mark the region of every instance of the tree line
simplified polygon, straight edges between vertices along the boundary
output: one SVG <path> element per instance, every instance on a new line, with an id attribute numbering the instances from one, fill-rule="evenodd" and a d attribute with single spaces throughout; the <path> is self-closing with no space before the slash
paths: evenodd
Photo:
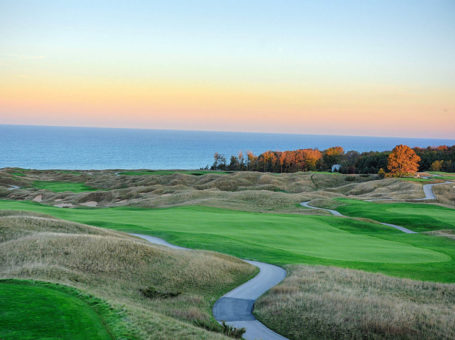
<path id="1" fill-rule="evenodd" d="M 343 147 L 337 146 L 321 151 L 317 149 L 302 149 L 290 151 L 267 151 L 256 156 L 251 152 L 247 152 L 245 156 L 241 151 L 238 155 L 232 155 L 228 162 L 225 156 L 218 153 L 214 154 L 214 162 L 209 169 L 216 170 L 247 171 L 253 171 L 283 173 L 288 173 L 300 171 L 331 171 L 333 165 L 340 164 L 340 172 L 348 174 L 376 174 L 382 169 L 383 173 L 387 171 L 389 163 L 393 161 L 398 165 L 400 160 L 393 160 L 392 153 L 406 150 L 402 157 L 407 153 L 415 162 L 417 171 L 438 171 L 455 172 L 455 146 L 442 146 L 422 148 L 416 147 L 412 149 L 408 147 L 402 150 L 397 147 L 392 151 L 370 152 L 344 151 Z M 413 157 L 412 153 L 418 157 Z"/>

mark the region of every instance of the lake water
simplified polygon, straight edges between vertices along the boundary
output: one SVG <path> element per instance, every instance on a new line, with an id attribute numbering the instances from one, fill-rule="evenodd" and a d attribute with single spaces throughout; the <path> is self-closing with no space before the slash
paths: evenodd
<path id="1" fill-rule="evenodd" d="M 346 150 L 368 151 L 372 150 L 376 151 L 391 150 L 396 144 L 406 144 L 412 147 L 416 146 L 455 145 L 455 140 L 439 139 L 397 138 L 345 136 L 281 134 L 192 131 L 88 128 L 5 125 L 0 125 L 0 167 L 16 167 L 40 169 L 138 169 L 142 168 L 155 169 L 197 169 L 213 163 L 213 153 L 218 152 L 228 157 L 241 151 L 251 151 L 257 154 L 269 150 L 293 150 L 301 148 L 318 148 L 322 150 L 332 146 L 340 145 Z"/>

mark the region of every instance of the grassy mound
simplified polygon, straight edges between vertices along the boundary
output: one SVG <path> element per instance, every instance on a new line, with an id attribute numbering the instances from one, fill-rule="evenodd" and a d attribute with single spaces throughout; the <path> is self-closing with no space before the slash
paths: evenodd
<path id="1" fill-rule="evenodd" d="M 424 196 L 421 184 L 408 181 L 403 181 L 399 179 L 383 179 L 381 180 L 375 180 L 358 183 L 352 183 L 330 189 L 332 191 L 348 196 L 364 199 L 417 199 Z"/>
<path id="2" fill-rule="evenodd" d="M 200 170 L 136 170 L 132 171 L 122 171 L 117 173 L 120 175 L 136 176 L 153 175 L 170 175 L 178 173 L 179 174 L 185 174 L 190 175 L 199 176 L 207 174 L 226 174 L 231 173 L 233 172 L 223 171 Z"/>
<path id="3" fill-rule="evenodd" d="M 165 339 L 186 338 L 222 338 L 221 334 L 211 333 L 200 327 L 221 331 L 221 327 L 216 323 L 211 314 L 211 306 L 218 297 L 252 276 L 256 272 L 254 267 L 229 256 L 210 252 L 180 251 L 152 245 L 145 241 L 117 232 L 81 224 L 63 221 L 43 216 L 28 216 L 5 211 L 0 218 L 0 278 L 12 278 L 33 279 L 60 283 L 75 287 L 105 300 L 110 304 L 124 310 L 127 316 L 128 328 L 136 330 L 140 338 L 161 338 Z M 144 295 L 143 291 L 151 287 L 164 294 L 175 292 L 180 293 L 167 298 L 160 296 L 151 298 Z"/>
<path id="4" fill-rule="evenodd" d="M 289 275 L 283 282 L 257 301 L 255 305 L 255 313 L 259 319 L 275 330 L 292 339 L 455 339 L 455 286 L 451 285 L 408 280 L 389 277 L 383 275 L 330 267 L 296 265 L 288 267 Z"/>
<path id="5" fill-rule="evenodd" d="M 118 334 L 118 326 L 121 321 L 110 309 L 108 305 L 97 299 L 81 293 L 73 288 L 47 283 L 32 281 L 10 280 L 0 280 L 0 328 L 0 339 L 55 339 L 59 338 L 74 339 L 114 339 L 118 337 L 128 336 L 130 338 L 135 338 L 130 334 Z M 117 334 L 113 334 L 110 326 L 117 330 Z"/>
<path id="6" fill-rule="evenodd" d="M 337 209 L 340 213 L 348 216 L 363 217 L 373 219 L 378 221 L 400 225 L 415 231 L 428 231 L 442 229 L 455 229 L 455 209 L 448 208 L 430 204 L 420 203 L 399 203 L 367 202 L 358 200 L 342 199 L 341 198 L 336 200 L 342 203 Z"/>
<path id="7" fill-rule="evenodd" d="M 407 277 L 448 282 L 455 282 L 454 262 L 455 250 L 450 240 L 426 235 L 406 235 L 399 231 L 380 225 L 351 219 L 326 216 L 313 216 L 253 213 L 203 207 L 181 207 L 165 209 L 148 209 L 128 207 L 87 209 L 61 209 L 28 202 L 0 201 L 0 209 L 31 210 L 78 222 L 119 230 L 160 236 L 176 244 L 192 248 L 214 250 L 244 258 L 250 258 L 278 264 L 301 263 L 328 264 L 380 272 Z"/>
<path id="8" fill-rule="evenodd" d="M 251 172 L 228 172 L 197 170 L 180 171 L 172 170 L 142 170 L 120 171 L 111 170 L 95 171 L 85 171 L 33 170 L 27 171 L 20 177 L 13 175 L 19 169 L 0 169 L 0 196 L 16 200 L 36 200 L 50 205 L 71 206 L 87 205 L 94 206 L 120 206 L 128 205 L 152 207 L 167 207 L 181 205 L 203 205 L 253 211 L 268 211 L 302 213 L 306 212 L 297 205 L 307 194 L 329 197 L 340 196 L 337 188 L 349 185 L 353 186 L 370 181 L 377 177 L 373 176 L 368 177 L 306 172 L 287 174 L 278 174 Z M 10 190 L 12 185 L 20 186 L 20 189 Z M 45 191 L 37 192 L 37 187 L 49 189 Z M 90 192 L 91 188 L 96 188 L 100 191 Z"/>

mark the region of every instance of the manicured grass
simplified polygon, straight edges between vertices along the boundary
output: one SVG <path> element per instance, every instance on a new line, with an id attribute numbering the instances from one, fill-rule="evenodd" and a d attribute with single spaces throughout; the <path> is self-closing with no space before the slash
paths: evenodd
<path id="1" fill-rule="evenodd" d="M 13 175 L 20 177 L 24 177 L 27 175 L 22 172 L 12 172 Z"/>
<path id="2" fill-rule="evenodd" d="M 448 208 L 430 204 L 422 203 L 394 203 L 372 202 L 340 198 L 336 200 L 344 204 L 336 208 L 340 213 L 348 216 L 363 217 L 373 219 L 382 222 L 395 224 L 406 227 L 414 231 L 429 231 L 441 229 L 455 229 L 455 209 Z"/>
<path id="3" fill-rule="evenodd" d="M 402 178 L 397 178 L 404 181 L 408 181 L 425 183 L 429 184 L 430 183 L 435 183 L 440 182 L 441 177 L 427 178 L 423 178 L 405 177 L 400 177 Z"/>
<path id="4" fill-rule="evenodd" d="M 141 171 L 126 171 L 120 172 L 117 174 L 122 175 L 136 176 L 149 175 L 170 175 L 178 173 L 199 176 L 206 174 L 226 174 L 233 173 L 230 171 L 221 171 L 201 170 L 145 170 Z"/>
<path id="5" fill-rule="evenodd" d="M 11 174 L 19 177 L 23 177 L 26 176 L 26 172 L 30 171 L 30 169 L 14 168 L 12 172 L 8 172 Z"/>
<path id="6" fill-rule="evenodd" d="M 19 210 L 31 210 L 78 222 L 119 230 L 160 236 L 176 244 L 193 248 L 214 250 L 244 258 L 255 259 L 278 264 L 301 263 L 326 264 L 383 272 L 393 275 L 438 281 L 455 282 L 455 248 L 452 240 L 426 235 L 408 235 L 394 229 L 378 225 L 345 218 L 322 216 L 271 214 L 253 213 L 204 207 L 192 206 L 163 209 L 150 209 L 127 207 L 84 209 L 63 209 L 22 201 L 0 201 L 0 209 Z"/>
<path id="7" fill-rule="evenodd" d="M 114 339 L 100 314 L 101 308 L 108 310 L 106 306 L 102 306 L 102 302 L 92 297 L 83 296 L 77 290 L 67 287 L 41 282 L 13 280 L 0 280 L 0 339 Z"/>
<path id="8" fill-rule="evenodd" d="M 55 192 L 64 192 L 68 191 L 77 193 L 80 192 L 95 191 L 99 189 L 88 186 L 82 183 L 64 182 L 52 181 L 34 181 L 32 186 L 39 189 L 43 189 Z"/>
<path id="9" fill-rule="evenodd" d="M 455 178 L 455 173 L 446 172 L 440 171 L 429 171 L 430 174 L 444 176 Z"/>

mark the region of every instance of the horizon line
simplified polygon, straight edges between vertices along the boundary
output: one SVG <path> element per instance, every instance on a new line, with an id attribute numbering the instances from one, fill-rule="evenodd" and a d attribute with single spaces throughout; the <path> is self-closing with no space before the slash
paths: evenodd
<path id="1" fill-rule="evenodd" d="M 36 127 L 46 127 L 65 128 L 98 129 L 106 129 L 129 130 L 169 131 L 194 132 L 234 133 L 239 134 L 269 134 L 273 135 L 316 136 L 336 136 L 343 137 L 376 138 L 390 139 L 399 138 L 422 140 L 442 140 L 453 141 L 455 144 L 455 138 L 431 137 L 421 137 L 399 136 L 388 136 L 366 135 L 333 134 L 313 133 L 296 133 L 253 131 L 243 131 L 221 130 L 195 129 L 177 129 L 155 128 L 125 127 L 97 126 L 88 126 L 66 125 L 33 124 L 28 124 L 0 123 L 0 126 L 13 126 Z"/>

